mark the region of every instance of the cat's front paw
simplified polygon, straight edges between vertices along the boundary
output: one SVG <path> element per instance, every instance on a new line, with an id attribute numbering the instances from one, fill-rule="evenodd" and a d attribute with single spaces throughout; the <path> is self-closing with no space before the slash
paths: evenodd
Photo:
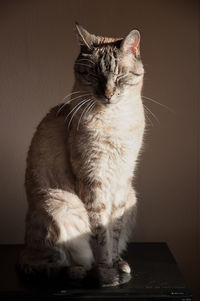
<path id="1" fill-rule="evenodd" d="M 131 273 L 131 269 L 128 263 L 129 262 L 127 262 L 120 257 L 114 264 L 114 267 L 119 270 L 119 272 L 130 274 Z"/>
<path id="2" fill-rule="evenodd" d="M 103 287 L 116 286 L 120 284 L 119 275 L 119 274 L 116 268 L 108 266 L 109 265 L 103 264 L 99 264 L 97 268 L 98 276 L 100 284 Z"/>
<path id="3" fill-rule="evenodd" d="M 131 279 L 131 269 L 129 265 L 126 261 L 121 258 L 118 259 L 118 260 L 114 262 L 113 266 L 115 267 L 119 274 L 119 284 L 121 285 L 126 283 L 130 281 Z"/>

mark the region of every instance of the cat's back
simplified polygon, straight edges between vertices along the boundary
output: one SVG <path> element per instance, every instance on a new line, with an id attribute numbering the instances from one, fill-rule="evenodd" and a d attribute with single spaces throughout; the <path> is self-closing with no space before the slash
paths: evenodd
<path id="1" fill-rule="evenodd" d="M 34 159 L 35 156 L 37 156 L 37 161 L 43 157 L 47 160 L 55 153 L 59 153 L 66 143 L 67 132 L 67 128 L 65 125 L 65 118 L 63 113 L 58 114 L 59 105 L 52 108 L 42 120 L 37 127 L 32 139 L 28 155 L 28 158 Z M 30 156 L 34 156 L 32 157 L 30 158 Z"/>
<path id="2" fill-rule="evenodd" d="M 62 112 L 58 112 L 60 106 L 54 106 L 50 111 L 42 120 L 39 124 L 36 130 L 32 139 L 27 158 L 26 180 L 25 181 L 26 187 L 39 186 L 44 188 L 49 187 L 54 188 L 55 185 L 59 186 L 66 185 L 66 177 L 70 178 L 69 172 L 68 136 L 68 132 L 67 127 L 65 123 L 66 112 L 67 108 Z"/>

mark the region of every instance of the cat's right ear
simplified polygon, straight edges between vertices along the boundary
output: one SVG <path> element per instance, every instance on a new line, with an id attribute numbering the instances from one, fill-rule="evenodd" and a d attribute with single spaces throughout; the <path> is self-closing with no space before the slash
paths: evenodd
<path id="1" fill-rule="evenodd" d="M 81 48 L 85 48 L 92 49 L 94 44 L 97 43 L 97 37 L 94 35 L 89 33 L 89 32 L 76 22 L 75 23 L 76 34 L 81 47 Z"/>

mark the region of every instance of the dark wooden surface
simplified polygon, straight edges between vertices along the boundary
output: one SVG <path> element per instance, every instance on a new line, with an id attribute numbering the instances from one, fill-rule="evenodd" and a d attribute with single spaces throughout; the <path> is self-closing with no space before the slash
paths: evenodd
<path id="1" fill-rule="evenodd" d="M 40 275 L 33 277 L 26 277 L 19 273 L 16 267 L 19 253 L 23 245 L 0 245 L 0 300 L 21 300 L 25 299 L 32 300 L 94 300 L 145 300 L 177 300 L 188 301 L 192 300 L 191 294 L 186 285 L 182 276 L 179 271 L 175 261 L 166 244 L 164 243 L 131 243 L 128 247 L 128 251 L 125 256 L 132 268 L 132 279 L 127 283 L 118 287 L 110 288 L 99 288 L 93 278 L 89 278 L 82 283 L 76 282 L 70 282 L 62 275 L 56 278 L 48 279 Z"/>

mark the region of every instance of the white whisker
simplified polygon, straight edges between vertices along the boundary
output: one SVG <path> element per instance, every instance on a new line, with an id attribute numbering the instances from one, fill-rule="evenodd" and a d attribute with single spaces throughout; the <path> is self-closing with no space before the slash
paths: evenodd
<path id="1" fill-rule="evenodd" d="M 64 100 L 70 96 L 74 94 L 86 92 L 87 91 L 75 91 L 73 92 L 72 92 L 65 96 L 63 99 Z"/>
<path id="2" fill-rule="evenodd" d="M 90 57 L 90 54 L 84 53 L 82 53 L 82 56 L 86 57 Z"/>
<path id="3" fill-rule="evenodd" d="M 82 112 L 78 122 L 77 129 L 78 130 L 79 130 L 79 126 L 82 118 L 85 112 L 88 108 L 90 106 L 91 102 L 89 102 L 86 106 Z"/>
<path id="4" fill-rule="evenodd" d="M 56 115 L 58 116 L 58 115 L 63 108 L 69 103 L 73 101 L 82 97 L 88 96 L 92 93 L 85 93 L 69 100 L 62 105 L 58 110 Z"/>
<path id="5" fill-rule="evenodd" d="M 77 97 L 70 99 L 69 102 L 73 101 L 81 97 L 83 97 L 91 95 L 91 93 L 85 93 Z"/>
<path id="6" fill-rule="evenodd" d="M 91 68 L 93 67 L 87 64 L 79 63 L 75 63 L 75 65 L 80 65 L 85 66 Z"/>
<path id="7" fill-rule="evenodd" d="M 88 61 L 95 65 L 95 64 L 92 60 L 88 59 L 80 59 L 78 60 L 77 61 L 77 62 L 82 61 Z"/>
<path id="8" fill-rule="evenodd" d="M 145 115 L 149 121 L 151 125 L 152 127 L 153 125 L 153 124 L 149 116 L 148 115 L 149 112 L 145 109 L 147 108 L 144 108 L 144 109 L 146 113 L 146 115 Z"/>
<path id="9" fill-rule="evenodd" d="M 95 106 L 96 104 L 96 100 L 92 105 L 90 109 L 88 110 L 87 114 L 91 113 L 91 112 Z"/>
<path id="10" fill-rule="evenodd" d="M 82 101 L 75 105 L 72 109 L 67 115 L 65 119 L 65 123 L 67 119 L 72 112 L 82 103 L 87 99 L 83 99 Z"/>
<path id="11" fill-rule="evenodd" d="M 158 118 L 156 116 L 148 107 L 144 105 L 144 106 L 149 113 L 154 117 L 156 121 L 160 124 L 160 122 Z"/>
<path id="12" fill-rule="evenodd" d="M 90 99 L 92 98 L 88 99 L 87 99 L 83 102 L 79 104 L 79 105 L 72 115 L 68 124 L 68 128 L 69 128 L 72 121 L 75 115 L 84 104 L 92 100 Z"/>
<path id="13" fill-rule="evenodd" d="M 86 111 L 84 115 L 85 117 L 86 115 L 89 111 L 91 107 L 95 102 L 96 104 L 96 101 L 94 99 L 93 101 L 89 107 Z"/>
<path id="14" fill-rule="evenodd" d="M 174 113 L 172 109 L 165 105 L 149 97 L 142 95 L 142 98 L 144 98 L 153 102 L 165 108 L 171 112 Z"/>
<path id="15" fill-rule="evenodd" d="M 69 112 L 65 118 L 65 122 L 66 122 L 71 113 L 75 111 L 73 110 L 76 110 L 76 108 L 89 99 L 86 98 L 84 99 L 74 106 L 70 112 Z"/>

